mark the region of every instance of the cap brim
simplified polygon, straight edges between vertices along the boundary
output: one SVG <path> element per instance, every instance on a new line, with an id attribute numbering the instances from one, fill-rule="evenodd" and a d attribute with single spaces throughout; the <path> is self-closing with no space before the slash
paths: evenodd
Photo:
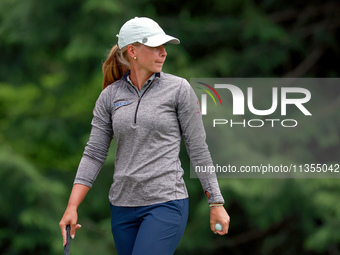
<path id="1" fill-rule="evenodd" d="M 146 42 L 143 42 L 143 40 L 138 41 L 144 45 L 151 47 L 157 47 L 166 43 L 179 44 L 180 42 L 180 40 L 174 37 L 164 34 L 159 34 L 161 35 L 157 35 L 150 37 L 148 37 Z"/>

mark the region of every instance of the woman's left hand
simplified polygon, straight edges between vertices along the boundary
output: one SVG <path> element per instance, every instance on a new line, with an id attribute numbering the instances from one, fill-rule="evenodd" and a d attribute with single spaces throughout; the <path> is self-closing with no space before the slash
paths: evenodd
<path id="1" fill-rule="evenodd" d="M 212 207 L 210 210 L 210 225 L 211 229 L 215 234 L 217 233 L 221 235 L 224 235 L 228 233 L 230 218 L 228 214 L 223 206 L 219 206 L 217 207 Z M 222 225 L 222 231 L 217 231 L 215 228 L 215 224 L 218 223 Z"/>

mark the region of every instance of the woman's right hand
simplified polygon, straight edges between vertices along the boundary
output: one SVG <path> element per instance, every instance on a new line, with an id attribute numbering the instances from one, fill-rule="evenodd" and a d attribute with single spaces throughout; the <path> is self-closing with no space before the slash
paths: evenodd
<path id="1" fill-rule="evenodd" d="M 63 246 L 65 246 L 67 241 L 67 239 L 66 226 L 69 225 L 71 226 L 70 233 L 72 239 L 74 239 L 75 235 L 75 231 L 81 227 L 81 225 L 79 224 L 77 224 L 78 217 L 77 210 L 76 208 L 68 207 L 67 208 L 60 222 L 59 221 L 59 226 L 60 226 L 63 239 Z"/>
<path id="2" fill-rule="evenodd" d="M 70 224 L 71 228 L 70 230 L 71 238 L 73 239 L 75 235 L 75 231 L 81 227 L 81 225 L 77 223 L 78 218 L 77 209 L 80 204 L 83 200 L 87 193 L 90 188 L 90 187 L 80 184 L 74 184 L 72 190 L 66 210 L 60 222 L 59 221 L 59 226 L 60 226 L 63 239 L 63 245 L 65 246 L 67 241 L 66 226 Z"/>

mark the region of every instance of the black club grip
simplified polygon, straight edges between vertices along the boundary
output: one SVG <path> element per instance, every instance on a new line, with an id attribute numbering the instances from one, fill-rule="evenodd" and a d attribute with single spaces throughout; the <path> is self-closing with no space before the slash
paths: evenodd
<path id="1" fill-rule="evenodd" d="M 66 226 L 67 238 L 67 242 L 64 248 L 64 255 L 70 255 L 70 248 L 71 242 L 70 229 L 70 225 L 68 225 Z"/>

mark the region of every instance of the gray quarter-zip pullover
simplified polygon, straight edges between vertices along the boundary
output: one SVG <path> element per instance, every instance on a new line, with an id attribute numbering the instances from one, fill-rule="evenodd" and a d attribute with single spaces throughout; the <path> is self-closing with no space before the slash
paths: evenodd
<path id="1" fill-rule="evenodd" d="M 143 206 L 166 202 L 172 200 L 188 198 L 188 193 L 183 178 L 183 171 L 179 157 L 181 138 L 183 136 L 187 151 L 193 166 L 213 166 L 212 160 L 205 139 L 205 133 L 197 98 L 190 85 L 185 79 L 161 72 L 157 73 L 153 81 L 143 86 L 140 94 L 127 80 L 128 72 L 121 79 L 115 82 L 102 91 L 96 103 L 93 113 L 92 127 L 89 140 L 85 148 L 74 182 L 91 187 L 106 159 L 112 137 L 114 137 L 117 143 L 113 179 L 109 194 L 109 201 L 116 206 Z M 208 196 L 208 203 L 224 203 L 218 184 L 216 175 L 209 173 L 198 173 L 204 191 Z"/>

